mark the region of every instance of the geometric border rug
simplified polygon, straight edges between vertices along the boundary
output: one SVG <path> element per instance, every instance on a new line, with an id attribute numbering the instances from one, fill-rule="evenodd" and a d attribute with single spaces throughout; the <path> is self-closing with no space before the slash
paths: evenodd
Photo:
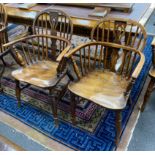
<path id="1" fill-rule="evenodd" d="M 59 127 L 57 128 L 54 126 L 52 114 L 45 111 L 43 111 L 36 107 L 22 100 L 22 104 L 21 108 L 17 108 L 17 102 L 15 98 L 6 94 L 0 94 L 0 110 L 1 110 L 14 117 L 26 124 L 32 127 L 46 135 L 51 138 L 67 146 L 76 150 L 93 150 L 97 151 L 102 150 L 108 151 L 109 150 L 114 150 L 116 149 L 114 141 L 115 137 L 115 112 L 108 110 L 102 115 L 100 120 L 97 126 L 93 132 L 90 132 L 79 127 L 75 126 L 68 122 L 63 120 L 64 119 L 59 118 Z M 152 37 L 148 37 L 146 46 L 143 53 L 145 54 L 145 64 L 131 92 L 132 103 L 129 103 L 123 111 L 122 114 L 122 135 L 124 130 L 132 112 L 142 88 L 151 65 L 151 45 Z"/>

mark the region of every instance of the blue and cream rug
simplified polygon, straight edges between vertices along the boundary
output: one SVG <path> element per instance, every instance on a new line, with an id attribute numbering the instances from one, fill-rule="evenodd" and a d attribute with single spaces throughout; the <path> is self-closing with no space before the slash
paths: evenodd
<path id="1" fill-rule="evenodd" d="M 66 92 L 65 96 L 59 104 L 59 121 L 60 123 L 58 128 L 54 128 L 53 118 L 50 107 L 47 103 L 47 99 L 46 94 L 42 90 L 38 90 L 35 88 L 29 88 L 24 90 L 22 96 L 23 101 L 21 108 L 18 108 L 16 99 L 14 96 L 14 89 L 15 85 L 13 80 L 9 77 L 5 76 L 3 80 L 4 90 L 5 94 L 0 94 L 0 110 L 1 110 L 10 115 L 41 132 L 51 138 L 67 146 L 76 150 L 114 150 L 116 149 L 114 141 L 115 137 L 115 112 L 101 108 L 94 104 L 88 101 L 78 106 L 76 112 L 77 121 L 77 125 L 75 127 L 70 123 L 69 104 L 68 94 Z M 131 93 L 132 103 L 127 105 L 127 107 L 123 110 L 122 115 L 122 135 L 130 116 L 135 105 L 144 83 L 148 72 L 151 65 L 151 45 L 152 37 L 148 37 L 146 46 L 144 50 L 145 57 L 146 59 L 145 64 L 139 77 L 136 81 Z"/>

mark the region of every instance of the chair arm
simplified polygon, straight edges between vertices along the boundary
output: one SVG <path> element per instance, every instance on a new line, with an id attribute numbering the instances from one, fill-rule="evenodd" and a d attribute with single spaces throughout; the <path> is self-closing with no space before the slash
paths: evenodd
<path id="1" fill-rule="evenodd" d="M 27 36 L 23 38 L 18 39 L 14 41 L 12 41 L 3 45 L 3 47 L 13 46 L 15 44 L 19 42 L 21 42 L 25 40 L 37 37 L 47 37 L 53 39 L 57 39 L 55 40 L 59 39 L 59 40 L 67 42 L 69 46 L 70 45 L 71 47 L 71 45 L 70 41 L 67 40 L 63 38 L 55 36 L 49 35 L 31 35 Z"/>
<path id="2" fill-rule="evenodd" d="M 125 92 L 124 93 L 125 96 L 128 97 L 129 97 L 129 95 L 133 85 L 138 77 L 141 71 L 144 64 L 145 60 L 144 54 L 139 51 L 138 52 L 140 56 L 140 60 L 133 73 L 132 74 L 130 81 L 127 87 Z"/>
<path id="3" fill-rule="evenodd" d="M 63 41 L 66 45 L 66 46 L 59 55 L 56 60 L 58 62 L 60 62 L 65 54 L 68 52 L 71 47 L 71 45 L 70 41 L 67 40 L 63 38 L 55 36 L 49 35 L 31 35 L 27 36 L 23 38 L 18 39 L 14 41 L 4 44 L 3 47 L 7 47 L 14 48 L 13 46 L 17 44 L 18 43 L 24 42 L 29 40 L 30 39 L 36 38 L 43 37 L 47 38 L 51 40 L 56 40 Z M 39 44 L 40 47 L 40 43 L 36 43 Z"/>
<path id="4" fill-rule="evenodd" d="M 139 75 L 141 71 L 145 61 L 145 57 L 143 53 L 139 52 L 140 56 L 140 61 L 136 67 L 133 73 L 132 74 L 132 78 L 136 79 Z"/>
<path id="5" fill-rule="evenodd" d="M 57 58 L 56 61 L 59 62 L 60 62 L 66 53 L 70 50 L 71 46 L 71 44 L 67 46 L 61 53 Z"/>
<path id="6" fill-rule="evenodd" d="M 64 57 L 68 59 L 69 58 L 74 54 L 81 48 L 85 46 L 88 46 L 86 45 L 90 43 L 84 43 L 80 45 L 79 45 L 73 49 L 71 50 L 69 50 L 71 51 L 66 54 L 65 55 Z"/>

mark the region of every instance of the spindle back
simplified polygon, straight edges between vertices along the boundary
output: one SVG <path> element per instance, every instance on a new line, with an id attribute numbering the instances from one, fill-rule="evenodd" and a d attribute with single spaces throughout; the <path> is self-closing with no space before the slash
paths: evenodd
<path id="1" fill-rule="evenodd" d="M 104 19 L 98 22 L 94 27 L 91 32 L 91 40 L 101 41 L 108 42 L 112 42 L 123 45 L 133 47 L 136 49 L 140 50 L 142 52 L 145 46 L 147 37 L 145 29 L 141 24 L 135 21 L 130 19 L 116 18 L 104 18 Z"/>
<path id="2" fill-rule="evenodd" d="M 70 42 L 67 40 L 66 39 L 54 36 L 42 35 L 33 35 L 15 41 L 4 45 L 4 47 L 6 47 L 11 46 L 9 47 L 13 50 L 11 51 L 16 54 L 18 64 L 24 67 L 32 64 L 38 62 L 36 61 L 48 60 L 57 61 L 61 61 L 61 60 L 66 52 L 67 53 L 70 47 Z"/>
<path id="3" fill-rule="evenodd" d="M 36 34 L 43 34 L 57 36 L 62 37 L 68 40 L 71 40 L 72 35 L 73 31 L 73 25 L 70 16 L 66 14 L 66 13 L 61 10 L 51 9 L 47 9 L 45 10 L 40 12 L 36 17 L 33 24 L 33 33 Z"/>

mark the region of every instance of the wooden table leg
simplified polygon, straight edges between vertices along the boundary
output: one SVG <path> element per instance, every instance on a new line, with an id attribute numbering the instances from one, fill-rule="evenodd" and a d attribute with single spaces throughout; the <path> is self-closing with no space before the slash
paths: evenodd
<path id="1" fill-rule="evenodd" d="M 141 108 L 141 112 L 145 111 L 144 110 L 149 97 L 150 97 L 151 92 L 152 92 L 155 81 L 155 78 L 151 77 L 151 79 L 145 94 L 144 96 L 144 100 Z"/>

